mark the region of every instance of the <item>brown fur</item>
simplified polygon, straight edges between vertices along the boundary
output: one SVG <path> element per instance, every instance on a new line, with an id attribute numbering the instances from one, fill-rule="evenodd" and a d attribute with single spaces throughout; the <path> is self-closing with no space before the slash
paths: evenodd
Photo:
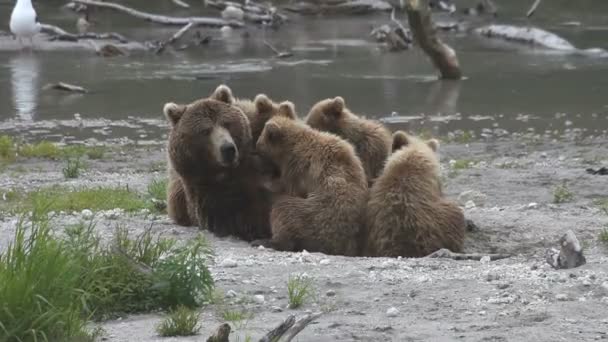
<path id="1" fill-rule="evenodd" d="M 278 165 L 281 171 L 281 180 L 285 187 L 285 194 L 278 197 L 273 204 L 271 215 L 272 240 L 270 246 L 279 250 L 297 251 L 304 249 L 328 254 L 353 255 L 358 254 L 358 239 L 363 223 L 367 191 L 367 186 L 363 169 L 360 160 L 356 157 L 353 147 L 345 141 L 335 135 L 314 130 L 303 123 L 284 116 L 276 116 L 267 122 L 257 144 L 257 149 Z"/>
<path id="2" fill-rule="evenodd" d="M 168 144 L 169 175 L 168 204 L 170 217 L 178 223 L 189 223 L 194 220 L 201 228 L 207 228 L 219 236 L 234 235 L 246 240 L 270 237 L 269 213 L 270 209 L 270 194 L 263 186 L 258 170 L 257 162 L 251 152 L 251 134 L 248 119 L 241 110 L 222 102 L 209 98 L 199 100 L 187 105 L 167 103 L 163 109 L 171 125 Z"/>
<path id="3" fill-rule="evenodd" d="M 438 142 L 434 139 L 425 142 L 399 131 L 394 134 L 393 145 L 395 151 L 388 159 L 384 170 L 371 189 L 367 208 L 368 228 L 369 229 L 367 254 L 371 256 L 404 257 L 420 257 L 425 256 L 441 248 L 447 248 L 454 252 L 461 252 L 465 233 L 465 220 L 462 210 L 455 204 L 443 198 L 441 191 L 439 161 L 437 156 Z"/>
<path id="4" fill-rule="evenodd" d="M 312 107 L 306 118 L 307 124 L 316 129 L 333 133 L 345 139 L 353 144 L 358 155 L 362 162 L 370 186 L 374 179 L 380 175 L 386 159 L 390 153 L 391 145 L 391 134 L 383 125 L 378 122 L 361 118 L 350 111 L 346 106 L 342 97 L 336 97 L 332 99 L 326 99 L 319 102 Z"/>

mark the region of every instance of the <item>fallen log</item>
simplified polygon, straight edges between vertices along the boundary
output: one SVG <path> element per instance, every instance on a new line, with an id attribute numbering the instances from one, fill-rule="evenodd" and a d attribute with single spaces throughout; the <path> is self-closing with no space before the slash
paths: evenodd
<path id="1" fill-rule="evenodd" d="M 430 12 L 426 7 L 421 4 L 422 0 L 407 0 L 406 8 L 410 29 L 413 34 L 415 40 L 423 51 L 429 56 L 433 64 L 439 71 L 442 79 L 462 79 L 462 74 L 458 59 L 454 50 L 446 44 L 441 41 L 437 35 L 437 31 L 431 20 Z"/>
<path id="2" fill-rule="evenodd" d="M 41 32 L 45 33 L 51 36 L 51 40 L 70 41 L 76 42 L 81 39 L 113 40 L 115 40 L 121 43 L 128 43 L 129 41 L 123 36 L 117 33 L 112 32 L 106 33 L 98 33 L 88 32 L 80 34 L 76 34 L 70 33 L 57 26 L 52 25 L 48 24 L 41 24 Z"/>
<path id="3" fill-rule="evenodd" d="M 287 58 L 293 56 L 293 53 L 292 53 L 288 51 L 281 51 L 277 49 L 270 43 L 266 40 L 264 40 L 264 44 L 268 47 L 275 53 L 275 57 L 278 58 Z"/>
<path id="4" fill-rule="evenodd" d="M 325 2 L 319 2 L 299 1 L 293 4 L 288 5 L 281 7 L 285 10 L 303 15 L 332 14 L 363 14 L 375 12 L 389 12 L 393 7 L 387 2 L 379 0 L 351 0 L 353 1 L 337 0 L 339 1 Z"/>
<path id="5" fill-rule="evenodd" d="M 239 28 L 245 26 L 242 22 L 231 20 L 226 20 L 218 18 L 204 17 L 176 17 L 154 14 L 141 11 L 115 3 L 95 0 L 72 0 L 76 3 L 88 6 L 111 9 L 131 16 L 140 19 L 160 24 L 171 25 L 186 25 L 189 23 L 199 26 L 218 27 L 229 26 Z"/>
<path id="6" fill-rule="evenodd" d="M 494 254 L 472 253 L 456 253 L 444 248 L 427 255 L 426 258 L 446 258 L 454 260 L 476 260 L 478 261 L 487 256 L 492 261 L 503 259 L 511 257 L 511 255 L 507 254 Z"/>
<path id="7" fill-rule="evenodd" d="M 194 25 L 193 23 L 189 23 L 183 27 L 168 39 L 164 41 L 161 41 L 158 46 L 155 50 L 155 54 L 159 54 L 163 52 L 167 45 L 173 44 L 173 43 L 181 38 L 185 33 L 191 29 Z"/>

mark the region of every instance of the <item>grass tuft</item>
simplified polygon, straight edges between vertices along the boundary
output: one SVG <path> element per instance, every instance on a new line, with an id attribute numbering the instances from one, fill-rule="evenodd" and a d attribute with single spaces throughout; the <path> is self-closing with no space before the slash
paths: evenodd
<path id="1" fill-rule="evenodd" d="M 155 179 L 148 185 L 147 190 L 149 196 L 154 199 L 160 201 L 164 201 L 166 200 L 167 192 L 166 194 L 168 181 L 167 179 Z"/>
<path id="2" fill-rule="evenodd" d="M 573 193 L 568 187 L 566 182 L 563 182 L 563 183 L 554 188 L 553 195 L 553 202 L 557 204 L 569 202 L 574 198 L 574 194 Z"/>
<path id="3" fill-rule="evenodd" d="M 84 169 L 84 164 L 81 162 L 79 157 L 75 157 L 77 158 L 67 158 L 66 161 L 66 165 L 62 170 L 63 174 L 66 179 L 71 179 L 78 178 L 80 174 Z"/>
<path id="4" fill-rule="evenodd" d="M 3 135 L 1 136 L 0 137 L 0 160 L 9 162 L 14 160 L 16 152 L 15 145 L 13 139 L 9 136 Z"/>
<path id="5" fill-rule="evenodd" d="M 182 336 L 191 336 L 196 335 L 201 328 L 199 323 L 200 313 L 197 312 L 184 306 L 179 306 L 168 314 L 168 315 L 156 328 L 157 333 L 161 336 L 165 337 Z"/>
<path id="6" fill-rule="evenodd" d="M 599 235 L 599 240 L 604 243 L 607 244 L 608 244 L 608 228 L 603 228 Z"/>
<path id="7" fill-rule="evenodd" d="M 294 309 L 301 307 L 304 303 L 312 294 L 312 279 L 306 276 L 299 275 L 289 277 L 287 284 L 288 294 L 288 304 L 289 308 Z"/>
<path id="8" fill-rule="evenodd" d="M 221 312 L 221 317 L 224 321 L 229 322 L 238 322 L 252 318 L 253 315 L 245 310 L 226 310 Z"/>

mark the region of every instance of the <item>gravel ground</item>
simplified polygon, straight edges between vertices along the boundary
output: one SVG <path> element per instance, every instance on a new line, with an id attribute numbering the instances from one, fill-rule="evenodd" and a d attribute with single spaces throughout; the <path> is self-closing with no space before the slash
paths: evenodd
<path id="1" fill-rule="evenodd" d="M 244 341 L 247 335 L 256 340 L 292 313 L 299 316 L 309 312 L 324 311 L 323 316 L 297 336 L 299 341 L 575 341 L 608 340 L 608 245 L 598 240 L 599 233 L 608 225 L 608 216 L 597 207 L 596 200 L 608 197 L 608 176 L 591 175 L 585 172 L 586 168 L 608 166 L 608 137 L 552 140 L 512 135 L 506 138 L 470 143 L 445 143 L 440 147 L 448 197 L 461 201 L 467 216 L 479 226 L 467 235 L 466 252 L 513 254 L 511 258 L 489 262 L 430 259 L 351 258 L 313 253 L 287 253 L 249 247 L 247 243 L 231 239 L 219 239 L 207 234 L 215 250 L 215 261 L 211 268 L 218 287 L 226 296 L 225 304 L 207 306 L 201 310 L 203 327 L 199 336 L 179 338 L 159 338 L 153 329 L 162 316 L 156 314 L 136 315 L 102 323 L 108 341 L 204 341 L 221 322 L 220 313 L 224 310 L 245 310 L 252 314 L 251 318 L 233 325 L 232 341 Z M 163 144 L 135 147 L 122 147 L 101 160 L 89 162 L 88 171 L 77 180 L 65 181 L 61 173 L 62 162 L 31 160 L 10 165 L 0 174 L 0 189 L 14 188 L 28 190 L 55 184 L 85 186 L 128 184 L 130 188 L 144 191 L 152 179 L 164 176 Z M 108 238 L 117 224 L 122 224 L 135 233 L 153 224 L 153 229 L 185 240 L 197 233 L 194 227 L 176 227 L 164 215 L 122 214 L 117 218 L 99 215 L 97 229 Z M 574 231 L 585 248 L 587 264 L 571 270 L 553 270 L 544 260 L 546 248 L 557 247 L 557 240 L 569 229 Z M 287 309 L 287 280 L 290 274 L 305 274 L 313 280 L 315 294 L 298 310 Z M 0 220 L 0 247 L 5 247 L 14 232 L 15 217 L 5 214 Z M 574 196 L 569 203 L 553 204 L 553 190 L 564 181 Z M 80 213 L 66 213 L 57 217 L 58 225 L 79 221 Z"/>

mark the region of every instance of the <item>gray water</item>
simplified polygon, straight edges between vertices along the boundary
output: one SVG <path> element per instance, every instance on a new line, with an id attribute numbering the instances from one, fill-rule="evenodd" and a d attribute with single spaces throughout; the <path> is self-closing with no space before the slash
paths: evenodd
<path id="1" fill-rule="evenodd" d="M 90 52 L 60 51 L 0 52 L 0 131 L 52 139 L 67 135 L 82 138 L 126 137 L 160 139 L 165 130 L 154 123 L 162 120 L 161 106 L 167 101 L 186 102 L 208 95 L 219 83 L 227 83 L 238 97 L 252 97 L 259 93 L 267 93 L 272 99 L 293 101 L 301 115 L 305 115 L 312 104 L 320 99 L 341 95 L 354 112 L 385 121 L 392 128 L 429 129 L 440 136 L 455 130 L 469 130 L 478 133 L 485 128 L 501 128 L 511 132 L 533 130 L 540 132 L 578 128 L 586 134 L 603 134 L 608 128 L 608 59 L 549 54 L 491 41 L 471 34 L 453 33 L 443 35 L 457 52 L 467 79 L 459 82 L 437 82 L 435 72 L 423 53 L 416 49 L 400 53 L 387 53 L 368 37 L 371 25 L 386 23 L 388 15 L 337 17 L 301 17 L 291 14 L 292 22 L 275 31 L 249 27 L 250 38 L 243 38 L 237 30 L 232 37 L 222 40 L 217 30 L 201 28 L 199 32 L 216 37 L 208 46 L 194 47 L 184 51 L 168 50 L 160 56 L 134 51 L 130 56 L 111 58 L 98 57 Z M 552 0 L 543 2 L 531 23 L 563 36 L 579 48 L 598 47 L 608 49 L 608 0 L 580 0 L 576 2 Z M 139 41 L 164 38 L 174 33 L 177 28 L 155 25 L 110 12 L 93 15 L 99 23 L 92 31 L 116 31 Z M 75 15 L 58 9 L 62 2 L 35 3 L 42 22 L 59 25 L 73 32 Z M 522 16 L 530 5 L 528 1 L 498 1 L 501 7 L 499 23 L 525 23 Z M 92 91 L 86 95 L 43 90 L 43 85 L 61 81 L 80 85 Z M 85 120 L 105 119 L 89 130 L 59 125 L 36 124 L 73 119 L 76 112 Z M 271 51 L 262 43 L 264 37 L 280 48 L 293 49 L 294 57 L 282 60 L 273 59 Z M 13 4 L 0 3 L 0 30 L 8 31 L 8 20 Z M 152 10 L 178 15 L 185 13 L 176 9 L 167 0 Z M 569 21 L 579 21 L 582 25 L 576 28 L 562 24 Z M 145 2 L 131 0 L 130 5 L 141 7 Z M 215 14 L 207 9 L 193 15 Z"/>

